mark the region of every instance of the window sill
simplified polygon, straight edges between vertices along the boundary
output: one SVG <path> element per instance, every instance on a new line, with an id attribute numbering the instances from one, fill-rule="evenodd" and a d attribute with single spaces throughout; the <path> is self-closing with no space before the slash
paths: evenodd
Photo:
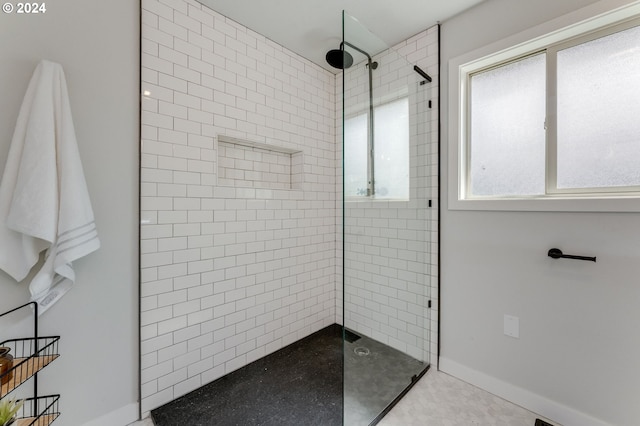
<path id="1" fill-rule="evenodd" d="M 399 199 L 385 198 L 367 197 L 363 196 L 361 197 L 346 197 L 344 201 L 347 203 L 368 203 L 366 202 L 375 203 L 387 202 L 394 203 L 406 203 L 410 201 L 409 199 Z"/>
<path id="2" fill-rule="evenodd" d="M 455 196 L 450 196 L 448 210 L 505 211 L 558 212 L 640 212 L 640 197 L 559 197 L 531 198 L 493 199 L 459 199 Z"/>

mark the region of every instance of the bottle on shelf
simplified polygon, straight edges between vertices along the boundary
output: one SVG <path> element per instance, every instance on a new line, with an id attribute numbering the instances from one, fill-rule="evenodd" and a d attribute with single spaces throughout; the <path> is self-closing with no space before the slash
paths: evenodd
<path id="1" fill-rule="evenodd" d="M 13 374 L 12 370 L 13 362 L 13 357 L 10 353 L 10 347 L 0 347 L 0 385 L 8 383 L 12 378 Z"/>

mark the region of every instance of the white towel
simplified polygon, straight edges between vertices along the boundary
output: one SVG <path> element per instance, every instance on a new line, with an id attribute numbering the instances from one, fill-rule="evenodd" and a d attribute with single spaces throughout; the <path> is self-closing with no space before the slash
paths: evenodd
<path id="1" fill-rule="evenodd" d="M 32 298 L 40 305 L 39 313 L 43 313 L 70 289 L 75 279 L 71 262 L 97 250 L 100 246 L 77 145 L 63 69 L 59 64 L 43 60 L 38 65 L 31 79 L 20 110 L 0 187 L 0 268 L 18 281 L 22 281 L 38 261 L 40 253 L 46 249 L 44 264 L 35 276 L 29 286 Z"/>

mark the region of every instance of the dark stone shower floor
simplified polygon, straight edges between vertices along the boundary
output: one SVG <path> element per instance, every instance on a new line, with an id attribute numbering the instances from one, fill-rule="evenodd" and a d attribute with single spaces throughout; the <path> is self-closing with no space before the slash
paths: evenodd
<path id="1" fill-rule="evenodd" d="M 343 399 L 343 347 L 341 326 L 334 324 L 152 411 L 151 415 L 156 426 L 200 426 L 227 425 L 250 426 L 254 425 L 275 426 L 343 426 L 343 400 L 346 405 L 344 426 L 366 426 L 381 418 L 381 413 L 404 391 L 412 384 L 412 376 L 418 376 L 425 371 L 426 365 L 405 354 L 364 336 L 354 342 L 346 342 L 344 347 L 346 363 L 345 380 L 346 398 Z M 370 354 L 365 356 L 358 355 L 364 347 Z"/>
<path id="2" fill-rule="evenodd" d="M 248 365 L 152 411 L 151 415 L 156 426 L 271 425 L 300 425 L 337 426 L 342 425 L 343 399 L 342 373 L 343 369 L 342 344 L 342 331 L 339 325 L 334 324 Z"/>

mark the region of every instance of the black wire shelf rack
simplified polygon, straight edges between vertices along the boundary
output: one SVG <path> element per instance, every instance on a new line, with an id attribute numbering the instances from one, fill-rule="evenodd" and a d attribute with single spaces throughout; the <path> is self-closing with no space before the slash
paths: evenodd
<path id="1" fill-rule="evenodd" d="M 14 358 L 12 367 L 0 376 L 0 383 L 4 383 L 0 387 L 0 398 L 4 397 L 32 377 L 58 357 L 58 348 L 59 336 L 52 336 L 48 337 L 12 339 L 0 343 L 0 347 L 9 347 Z"/>
<path id="2" fill-rule="evenodd" d="M 27 382 L 32 382 L 33 387 L 32 397 L 21 399 L 22 405 L 12 426 L 48 426 L 60 416 L 59 407 L 60 395 L 39 396 L 38 391 L 38 373 L 52 362 L 59 357 L 58 347 L 60 336 L 48 336 L 42 337 L 38 335 L 38 305 L 34 301 L 26 304 L 0 314 L 0 318 L 30 307 L 32 311 L 34 325 L 32 337 L 8 339 L 0 343 L 0 347 L 9 348 L 9 353 L 14 359 L 6 364 L 11 367 L 0 374 L 0 399 L 4 399 L 17 388 Z"/>

